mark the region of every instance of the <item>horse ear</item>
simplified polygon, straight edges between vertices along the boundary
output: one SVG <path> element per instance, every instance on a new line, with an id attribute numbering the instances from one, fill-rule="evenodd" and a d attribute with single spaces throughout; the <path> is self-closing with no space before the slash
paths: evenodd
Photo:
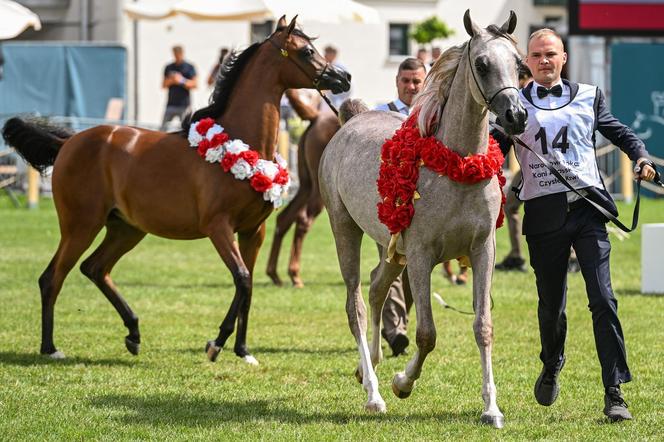
<path id="1" fill-rule="evenodd" d="M 506 22 L 501 26 L 501 30 L 506 33 L 511 35 L 514 31 L 516 27 L 517 22 L 517 18 L 516 15 L 513 10 L 510 10 L 510 15 Z"/>
<path id="2" fill-rule="evenodd" d="M 470 17 L 470 11 L 471 10 L 467 9 L 464 15 L 463 22 L 464 20 L 464 26 L 465 28 L 467 33 L 472 37 L 480 33 L 481 29 L 474 23 Z"/>
<path id="3" fill-rule="evenodd" d="M 286 17 L 284 14 L 278 21 L 276 27 L 277 29 L 288 26 L 287 25 Z"/>
<path id="4" fill-rule="evenodd" d="M 291 21 L 291 22 L 288 27 L 287 34 L 285 35 L 289 36 L 292 32 L 294 29 L 296 25 L 296 20 L 298 16 L 296 14 Z"/>

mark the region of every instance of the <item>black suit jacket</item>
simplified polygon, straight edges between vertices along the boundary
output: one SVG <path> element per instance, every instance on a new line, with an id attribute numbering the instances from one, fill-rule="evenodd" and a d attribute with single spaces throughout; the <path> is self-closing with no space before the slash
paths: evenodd
<path id="1" fill-rule="evenodd" d="M 530 235 L 549 232 L 561 228 L 565 222 L 568 213 L 567 192 L 560 192 L 526 201 L 524 207 L 525 211 L 522 230 L 524 235 Z M 608 110 L 602 91 L 598 87 L 594 105 L 595 117 L 594 128 L 629 156 L 631 160 L 635 161 L 639 158 L 648 156 L 644 143 L 635 135 L 631 129 L 618 121 Z M 609 193 L 604 189 L 588 187 L 588 198 L 599 204 L 616 217 L 618 214 L 617 208 Z M 574 99 L 579 89 L 578 84 L 564 80 L 563 81 L 570 89 L 570 101 Z M 532 82 L 522 90 L 522 97 L 532 103 L 531 90 L 533 86 Z M 596 140 L 593 131 L 593 146 Z"/>

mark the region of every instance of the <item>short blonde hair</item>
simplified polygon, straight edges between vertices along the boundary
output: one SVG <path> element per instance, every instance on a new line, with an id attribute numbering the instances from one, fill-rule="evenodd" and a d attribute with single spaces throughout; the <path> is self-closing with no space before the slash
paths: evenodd
<path id="1" fill-rule="evenodd" d="M 548 28 L 543 28 L 535 31 L 529 36 L 527 44 L 527 48 L 529 48 L 529 46 L 530 42 L 534 39 L 543 37 L 551 35 L 557 38 L 561 43 L 564 46 L 562 37 L 555 30 Z"/>

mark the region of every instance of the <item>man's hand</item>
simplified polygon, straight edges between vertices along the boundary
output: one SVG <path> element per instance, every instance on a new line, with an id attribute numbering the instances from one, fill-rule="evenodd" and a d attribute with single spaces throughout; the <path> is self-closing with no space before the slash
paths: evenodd
<path id="1" fill-rule="evenodd" d="M 634 167 L 635 178 L 639 178 L 648 181 L 652 181 L 655 177 L 656 173 L 654 168 L 647 162 L 649 162 L 647 158 L 642 157 L 638 159 L 635 168 Z"/>

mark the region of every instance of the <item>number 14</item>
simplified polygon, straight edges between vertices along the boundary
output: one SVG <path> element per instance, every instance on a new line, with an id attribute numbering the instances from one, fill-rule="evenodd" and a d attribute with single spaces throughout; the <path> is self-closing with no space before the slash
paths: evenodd
<path id="1" fill-rule="evenodd" d="M 552 142 L 552 149 L 560 149 L 564 155 L 569 147 L 567 139 L 567 135 L 568 127 L 564 125 L 558 132 L 554 138 Z M 544 127 L 540 127 L 540 129 L 535 136 L 535 140 L 540 140 L 543 154 L 547 154 L 548 153 L 546 132 Z"/>

